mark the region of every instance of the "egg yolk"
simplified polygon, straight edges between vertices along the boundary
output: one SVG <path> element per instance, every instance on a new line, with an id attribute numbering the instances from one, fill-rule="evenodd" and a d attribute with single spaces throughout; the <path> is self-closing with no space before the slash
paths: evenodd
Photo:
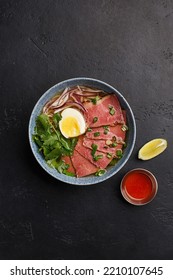
<path id="1" fill-rule="evenodd" d="M 73 117 L 69 116 L 70 117 L 67 117 L 62 120 L 61 129 L 65 135 L 67 135 L 69 137 L 75 137 L 79 135 L 80 133 L 80 129 L 77 119 Z"/>

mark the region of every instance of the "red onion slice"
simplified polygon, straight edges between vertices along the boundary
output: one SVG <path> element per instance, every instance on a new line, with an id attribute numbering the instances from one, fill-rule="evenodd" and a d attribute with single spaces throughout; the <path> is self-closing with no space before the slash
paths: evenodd
<path id="1" fill-rule="evenodd" d="M 85 113 L 86 113 L 86 110 L 82 103 L 87 97 L 94 98 L 94 97 L 99 95 L 100 94 L 104 94 L 104 92 L 102 90 L 94 89 L 84 86 L 79 86 L 80 85 L 70 88 L 67 87 L 61 94 L 61 95 L 53 97 L 49 102 L 47 102 L 43 108 L 43 113 L 47 114 L 48 115 L 52 115 L 65 109 L 65 108 L 72 107 L 76 107 Z"/>
<path id="2" fill-rule="evenodd" d="M 57 98 L 57 96 L 54 97 L 44 105 L 43 109 L 43 113 L 46 113 L 51 105 Z"/>
<path id="3" fill-rule="evenodd" d="M 67 94 L 66 93 L 68 90 L 68 88 L 65 88 L 65 89 L 59 97 L 59 95 L 57 96 L 53 96 L 55 97 L 51 98 L 51 100 L 46 103 L 43 108 L 43 113 L 49 112 L 48 111 L 52 106 L 55 106 L 53 105 L 59 103 L 59 100 L 61 100 L 65 97 L 63 96 Z"/>
<path id="4" fill-rule="evenodd" d="M 60 96 L 55 102 L 51 104 L 51 107 L 61 106 L 62 105 L 67 101 L 69 97 L 68 88 L 66 88 Z"/>
<path id="5" fill-rule="evenodd" d="M 67 102 L 66 103 L 66 104 L 60 107 L 57 107 L 53 109 L 53 114 L 58 113 L 56 112 L 60 112 L 65 109 L 69 107 L 76 107 L 83 111 L 84 112 L 86 112 L 86 110 L 84 106 L 79 102 L 75 101 L 77 102 L 69 101 Z"/>

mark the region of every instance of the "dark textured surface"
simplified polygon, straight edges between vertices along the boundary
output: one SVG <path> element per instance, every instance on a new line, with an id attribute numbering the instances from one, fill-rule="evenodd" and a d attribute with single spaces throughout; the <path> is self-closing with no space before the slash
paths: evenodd
<path id="1" fill-rule="evenodd" d="M 4 0 L 0 2 L 0 48 L 1 52 L 0 91 L 1 104 L 0 117 L 1 170 L 0 177 L 0 259 L 173 259 L 173 156 L 172 152 L 173 102 L 173 0 L 155 0 L 145 1 L 141 0 L 95 1 L 40 1 Z M 137 124 L 137 139 L 135 148 L 130 160 L 118 174 L 107 181 L 95 186 L 72 186 L 55 180 L 45 173 L 37 163 L 31 153 L 28 141 L 27 131 L 30 114 L 38 98 L 52 85 L 62 80 L 79 76 L 93 77 L 109 83 L 122 92 L 134 111 Z M 129 170 L 138 167 L 147 168 L 156 175 L 159 185 L 158 195 L 153 202 L 143 207 L 134 207 L 125 202 L 120 194 L 119 187 L 122 176 Z M 162 136 L 168 140 L 168 149 L 161 155 L 153 160 L 142 162 L 137 159 L 137 151 L 148 140 Z"/>

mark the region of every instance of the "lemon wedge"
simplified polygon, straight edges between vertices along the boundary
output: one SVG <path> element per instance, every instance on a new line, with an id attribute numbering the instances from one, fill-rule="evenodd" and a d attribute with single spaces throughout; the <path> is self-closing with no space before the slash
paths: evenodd
<path id="1" fill-rule="evenodd" d="M 142 160 L 148 160 L 153 158 L 157 156 L 163 152 L 167 147 L 167 141 L 165 139 L 157 138 L 159 139 L 154 139 L 148 142 L 140 149 L 138 154 L 138 158 Z"/>

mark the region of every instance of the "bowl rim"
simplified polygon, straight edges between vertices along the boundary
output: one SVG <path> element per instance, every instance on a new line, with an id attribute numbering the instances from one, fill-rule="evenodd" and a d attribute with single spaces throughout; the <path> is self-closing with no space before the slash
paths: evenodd
<path id="1" fill-rule="evenodd" d="M 33 154 L 35 158 L 39 164 L 46 172 L 57 180 L 73 185 L 94 185 L 102 182 L 110 178 L 119 172 L 122 167 L 126 164 L 130 157 L 134 148 L 135 143 L 136 139 L 136 124 L 134 115 L 130 105 L 129 104 L 125 98 L 116 88 L 105 82 L 98 79 L 86 77 L 74 77 L 76 78 L 72 78 L 64 80 L 54 85 L 45 91 L 40 97 L 33 108 L 33 109 L 30 116 L 28 129 L 29 143 Z M 113 173 L 107 174 L 109 172 L 107 172 L 102 176 L 95 176 L 93 181 L 93 177 L 88 176 L 80 178 L 72 177 L 63 174 L 57 173 L 59 172 L 53 173 L 55 172 L 51 171 L 55 169 L 48 167 L 47 162 L 45 166 L 43 164 L 34 150 L 34 144 L 35 144 L 32 139 L 32 122 L 34 122 L 36 117 L 35 116 L 35 112 L 37 108 L 40 104 L 50 92 L 66 83 L 75 82 L 79 82 L 83 81 L 88 82 L 95 82 L 109 88 L 114 93 L 121 99 L 120 102 L 123 100 L 123 101 L 126 105 L 130 113 L 133 127 L 133 137 L 132 141 L 131 146 L 128 153 L 124 159 L 121 163 Z"/>
<path id="2" fill-rule="evenodd" d="M 150 171 L 146 169 L 142 168 L 135 168 L 133 169 L 128 171 L 123 177 L 121 181 L 120 186 L 121 193 L 124 199 L 129 203 L 135 206 L 143 206 L 151 202 L 155 197 L 158 191 L 158 182 L 154 174 Z M 134 200 L 130 199 L 123 185 L 123 183 L 126 177 L 130 174 L 136 171 L 140 173 L 142 173 L 149 177 L 152 182 L 152 186 L 154 191 L 152 196 L 145 202 L 141 203 L 138 203 L 143 200 L 137 199 L 135 204 L 135 198 Z"/>

